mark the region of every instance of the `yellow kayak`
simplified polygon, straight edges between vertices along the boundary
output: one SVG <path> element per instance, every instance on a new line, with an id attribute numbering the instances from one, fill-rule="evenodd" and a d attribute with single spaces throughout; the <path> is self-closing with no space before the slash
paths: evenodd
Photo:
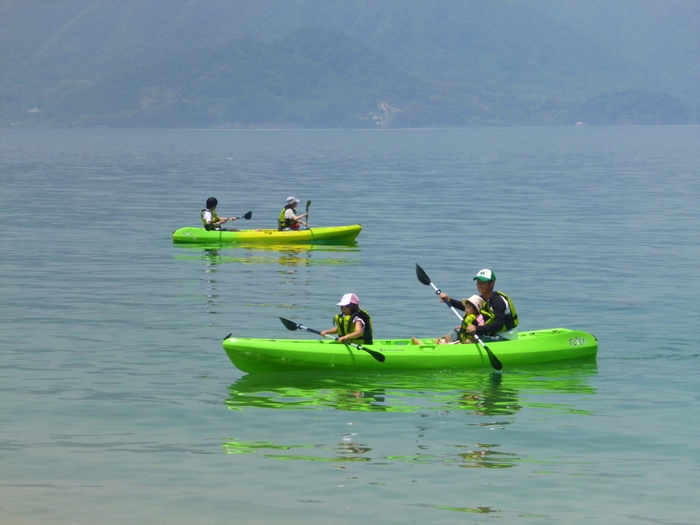
<path id="1" fill-rule="evenodd" d="M 216 244 L 239 243 L 283 244 L 311 243 L 340 244 L 354 241 L 360 233 L 362 228 L 360 224 L 355 225 L 324 227 L 296 230 L 281 231 L 270 229 L 233 231 L 221 230 L 208 230 L 196 227 L 187 227 L 176 230 L 172 235 L 174 243 L 189 244 Z"/>

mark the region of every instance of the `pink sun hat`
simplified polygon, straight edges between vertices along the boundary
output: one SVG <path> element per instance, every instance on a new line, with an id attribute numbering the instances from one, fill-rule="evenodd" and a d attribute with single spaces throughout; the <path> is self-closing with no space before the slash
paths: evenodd
<path id="1" fill-rule="evenodd" d="M 339 303 L 337 303 L 337 306 L 347 306 L 352 304 L 359 305 L 359 299 L 356 294 L 352 293 L 346 293 L 348 294 L 344 294 Z"/>

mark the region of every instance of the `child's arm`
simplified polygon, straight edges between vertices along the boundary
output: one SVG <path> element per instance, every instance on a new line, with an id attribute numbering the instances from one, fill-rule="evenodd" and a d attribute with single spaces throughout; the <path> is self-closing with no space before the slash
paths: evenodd
<path id="1" fill-rule="evenodd" d="M 333 328 L 326 330 L 321 331 L 321 335 L 324 336 L 328 335 L 329 334 L 335 334 L 338 332 L 338 328 L 339 327 L 335 326 Z"/>

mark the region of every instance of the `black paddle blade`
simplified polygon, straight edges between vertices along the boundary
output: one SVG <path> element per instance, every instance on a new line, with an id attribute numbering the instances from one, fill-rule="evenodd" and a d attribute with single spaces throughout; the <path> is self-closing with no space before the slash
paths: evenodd
<path id="1" fill-rule="evenodd" d="M 431 282 L 431 281 L 429 277 L 421 267 L 416 263 L 416 274 L 418 279 L 422 284 L 430 286 Z"/>
<path id="2" fill-rule="evenodd" d="M 243 215 L 243 218 L 247 220 L 251 219 L 252 215 L 252 211 L 249 211 Z"/>
<path id="3" fill-rule="evenodd" d="M 385 362 L 385 355 L 380 352 L 375 351 L 358 344 L 345 342 L 344 344 L 356 347 L 358 349 L 366 352 L 372 356 L 373 358 L 379 362 Z"/>
<path id="4" fill-rule="evenodd" d="M 310 205 L 311 205 L 312 201 L 310 200 L 308 200 L 306 204 L 306 212 L 308 213 Z"/>
<path id="5" fill-rule="evenodd" d="M 374 358 L 379 362 L 384 362 L 385 360 L 385 355 L 379 352 L 369 350 L 363 347 L 362 349 L 368 352 Z"/>
<path id="6" fill-rule="evenodd" d="M 290 320 L 283 318 L 279 317 L 279 318 L 283 324 L 287 329 L 291 331 L 295 331 L 298 329 L 299 325 Z"/>
<path id="7" fill-rule="evenodd" d="M 500 361 L 486 344 L 477 336 L 475 336 L 477 343 L 483 347 L 486 352 L 492 367 L 493 368 L 498 371 L 499 371 L 504 367 Z"/>
<path id="8" fill-rule="evenodd" d="M 502 363 L 500 361 L 486 345 L 483 345 L 486 351 L 492 366 L 495 370 L 500 371 L 503 367 Z"/>

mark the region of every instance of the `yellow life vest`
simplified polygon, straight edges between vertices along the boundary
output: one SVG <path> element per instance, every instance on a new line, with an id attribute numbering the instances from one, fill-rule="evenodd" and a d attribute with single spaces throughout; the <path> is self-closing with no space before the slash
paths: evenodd
<path id="1" fill-rule="evenodd" d="M 506 300 L 507 304 L 505 315 L 504 324 L 502 328 L 498 330 L 499 332 L 503 331 L 507 331 L 517 327 L 519 322 L 517 313 L 511 299 L 505 294 L 498 291 L 494 291 L 491 297 L 483 304 L 481 312 L 484 317 L 486 324 L 496 317 L 495 316 L 492 307 L 493 298 L 497 295 Z"/>
<path id="2" fill-rule="evenodd" d="M 475 323 L 477 316 L 473 314 L 468 314 L 463 318 L 459 333 L 459 338 L 461 343 L 465 343 L 470 335 L 466 331 L 467 327 Z"/>
<path id="3" fill-rule="evenodd" d="M 285 218 L 285 214 L 287 207 L 285 206 L 282 210 L 279 217 L 278 222 L 278 230 L 283 230 L 287 228 L 291 228 L 293 225 L 298 224 L 298 221 L 291 219 Z"/>
<path id="4" fill-rule="evenodd" d="M 206 209 L 202 209 L 200 213 L 200 217 L 202 221 L 205 228 L 205 229 L 210 230 L 218 228 L 220 226 L 212 224 L 219 220 L 215 210 L 210 210 Z M 204 217 L 204 212 L 206 211 L 210 211 L 212 214 L 212 223 L 210 224 L 207 223 Z"/>
<path id="5" fill-rule="evenodd" d="M 338 333 L 340 337 L 356 331 L 353 320 L 358 317 L 364 321 L 364 325 L 365 327 L 362 336 L 350 340 L 351 342 L 363 344 L 373 344 L 373 328 L 371 318 L 367 312 L 359 308 L 357 311 L 347 316 L 340 314 L 336 315 L 334 319 L 334 323 L 338 328 Z"/>

